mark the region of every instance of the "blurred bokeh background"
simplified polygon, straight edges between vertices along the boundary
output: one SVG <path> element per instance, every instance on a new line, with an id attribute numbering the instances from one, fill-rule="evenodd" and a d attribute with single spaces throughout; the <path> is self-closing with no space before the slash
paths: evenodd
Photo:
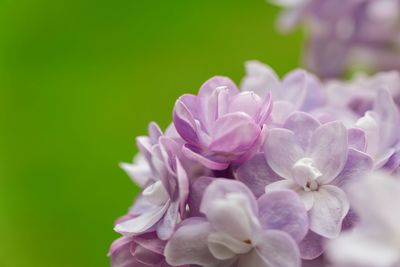
<path id="1" fill-rule="evenodd" d="M 285 37 L 275 32 L 274 23 L 278 10 L 262 0 L 169 0 L 140 1 L 136 0 L 93 1 L 71 0 L 0 0 L 0 249 L 0 267 L 105 267 L 110 265 L 106 254 L 111 241 L 119 236 L 112 231 L 114 219 L 125 213 L 138 190 L 118 166 L 119 161 L 130 161 L 136 152 L 134 137 L 146 134 L 147 123 L 154 120 L 164 127 L 171 121 L 171 112 L 175 99 L 181 94 L 187 92 L 195 93 L 204 81 L 214 75 L 227 75 L 239 82 L 244 73 L 243 64 L 248 59 L 258 59 L 273 66 L 280 75 L 298 66 L 302 39 L 301 31 Z"/>

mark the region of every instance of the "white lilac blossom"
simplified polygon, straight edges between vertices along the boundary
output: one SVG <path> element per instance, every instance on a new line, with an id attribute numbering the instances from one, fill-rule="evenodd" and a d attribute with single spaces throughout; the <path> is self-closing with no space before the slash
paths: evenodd
<path id="1" fill-rule="evenodd" d="M 384 173 L 376 173 L 356 184 L 352 184 L 349 190 L 351 203 L 359 215 L 360 219 L 360 225 L 352 231 L 344 233 L 336 240 L 330 243 L 328 252 L 329 258 L 340 266 L 386 267 L 395 267 L 400 266 L 400 215 L 399 211 L 400 195 L 400 181 L 399 177 L 391 177 Z"/>
<path id="2" fill-rule="evenodd" d="M 308 221 L 305 209 L 297 195 L 290 191 L 278 191 L 263 195 L 257 200 L 248 188 L 240 182 L 224 179 L 218 179 L 211 183 L 204 193 L 200 210 L 206 217 L 195 217 L 183 222 L 181 226 L 176 232 L 167 245 L 165 252 L 167 262 L 175 266 L 181 265 L 186 263 L 195 264 L 207 267 L 212 266 L 231 266 L 236 263 L 238 267 L 252 266 L 267 267 L 293 267 L 300 266 L 299 253 L 296 241 L 303 238 L 307 232 Z M 282 205 L 286 207 L 286 212 L 279 211 Z"/>
<path id="3" fill-rule="evenodd" d="M 339 253 L 331 252 L 328 260 L 325 245 L 333 239 L 352 247 L 353 239 L 346 234 L 353 230 L 375 247 L 382 240 L 366 234 L 372 228 L 382 238 L 394 235 L 386 244 L 391 249 L 398 249 L 398 222 L 392 211 L 400 208 L 394 178 L 376 179 L 372 182 L 367 178 L 372 171 L 379 170 L 392 177 L 400 170 L 400 116 L 399 112 L 400 76 L 397 72 L 381 73 L 371 77 L 359 76 L 350 82 L 322 82 L 314 75 L 301 69 L 290 72 L 280 79 L 270 67 L 257 61 L 246 62 L 246 74 L 239 89 L 229 78 L 214 77 L 202 85 L 197 95 L 185 94 L 176 101 L 172 116 L 173 121 L 164 134 L 155 123 L 150 123 L 148 136 L 137 137 L 139 152 L 132 163 L 120 165 L 142 190 L 125 216 L 116 223 L 115 230 L 123 236 L 110 247 L 111 266 L 116 267 L 298 267 L 302 266 L 359 267 L 358 265 L 341 265 Z M 388 183 L 393 183 L 393 190 L 388 190 L 386 199 L 383 192 Z M 387 253 L 385 263 L 395 258 Z M 371 267 L 398 267 L 385 265 Z"/>
<path id="4" fill-rule="evenodd" d="M 271 0 L 268 1 L 281 6 L 285 9 L 278 22 L 279 28 L 284 31 L 289 31 L 299 25 L 305 25 L 308 31 L 308 42 L 306 46 L 305 62 L 310 69 L 321 76 L 331 78 L 340 76 L 347 70 L 354 68 L 359 68 L 378 71 L 400 69 L 400 0 Z"/>

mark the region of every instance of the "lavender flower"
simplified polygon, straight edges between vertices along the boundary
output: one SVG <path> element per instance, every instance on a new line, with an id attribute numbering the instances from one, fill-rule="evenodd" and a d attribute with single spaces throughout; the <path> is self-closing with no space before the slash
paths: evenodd
<path id="1" fill-rule="evenodd" d="M 141 183 L 145 184 L 149 184 L 143 191 L 140 197 L 131 210 L 132 219 L 120 223 L 115 226 L 115 230 L 120 233 L 128 236 L 133 235 L 138 235 L 156 230 L 159 237 L 164 240 L 168 239 L 173 233 L 175 226 L 184 218 L 186 211 L 186 203 L 188 195 L 189 185 L 188 176 L 179 158 L 181 150 L 181 144 L 168 137 L 160 135 L 160 131 L 150 131 L 150 138 L 139 138 L 138 142 L 144 156 L 146 157 L 152 171 L 151 178 L 147 181 Z M 151 125 L 150 129 L 158 129 Z"/>
<path id="2" fill-rule="evenodd" d="M 241 89 L 244 91 L 253 91 L 261 96 L 265 96 L 271 92 L 274 103 L 269 121 L 274 124 L 281 125 L 293 111 L 312 111 L 325 105 L 326 99 L 325 93 L 322 89 L 322 83 L 312 74 L 300 69 L 288 73 L 281 81 L 274 71 L 269 66 L 257 61 L 250 61 L 246 63 L 246 75 L 243 79 Z"/>
<path id="3" fill-rule="evenodd" d="M 206 218 L 197 217 L 185 221 L 168 243 L 165 250 L 166 259 L 169 264 L 176 266 L 187 263 L 205 266 L 233 266 L 261 266 L 275 267 L 284 266 L 291 267 L 300 266 L 299 254 L 295 240 L 301 240 L 307 232 L 307 217 L 306 212 L 299 198 L 293 193 L 289 191 L 279 191 L 264 195 L 257 200 L 245 185 L 236 181 L 220 179 L 210 184 L 204 194 L 200 209 L 205 214 Z M 280 210 L 281 206 L 285 206 L 286 212 Z"/>
<path id="4" fill-rule="evenodd" d="M 218 170 L 224 170 L 232 163 L 240 164 L 250 157 L 256 152 L 263 140 L 262 130 L 271 110 L 270 96 L 268 95 L 262 98 L 253 92 L 240 92 L 235 85 L 230 79 L 223 77 L 215 77 L 206 82 L 200 89 L 198 96 L 188 94 L 180 97 L 176 103 L 174 110 L 174 123 L 177 130 L 183 139 L 187 142 L 184 147 L 183 152 L 187 157 L 199 162 L 209 169 Z"/>
<path id="5" fill-rule="evenodd" d="M 311 235 L 316 234 L 326 238 L 334 238 L 338 236 L 342 227 L 342 223 L 350 208 L 347 196 L 341 188 L 349 179 L 357 178 L 372 167 L 372 161 L 369 156 L 353 147 L 349 142 L 348 132 L 341 122 L 333 122 L 321 125 L 318 121 L 305 113 L 293 113 L 288 119 L 282 128 L 277 128 L 269 130 L 265 145 L 265 156 L 268 164 L 283 180 L 274 182 L 266 186 L 266 192 L 284 188 L 291 189 L 298 193 L 304 203 L 309 214 Z M 320 255 L 322 251 L 314 251 L 315 255 L 306 255 L 309 250 L 304 248 L 307 252 L 304 252 L 303 258 L 313 258 Z M 358 138 L 363 139 L 362 133 Z M 314 245 L 319 245 L 315 240 Z"/>
<path id="6" fill-rule="evenodd" d="M 323 77 L 339 77 L 348 69 L 354 67 L 361 67 L 374 70 L 387 70 L 400 69 L 400 0 L 394 0 L 298 0 L 294 1 L 286 0 L 272 0 L 270 1 L 286 8 L 280 19 L 279 26 L 282 30 L 287 31 L 293 29 L 295 25 L 305 24 L 309 32 L 309 39 L 306 55 L 306 64 L 312 71 Z"/>
<path id="7" fill-rule="evenodd" d="M 398 206 L 400 202 L 400 181 L 383 173 L 376 173 L 361 182 L 352 185 L 350 190 L 351 202 L 360 217 L 360 224 L 354 231 L 342 234 L 337 240 L 331 242 L 328 250 L 330 259 L 334 262 L 344 266 L 386 267 L 400 265 L 400 215 L 398 211 Z"/>
<path id="8" fill-rule="evenodd" d="M 395 105 L 391 96 L 386 90 L 381 90 L 376 93 L 376 97 L 374 103 L 374 108 L 371 110 L 366 112 L 365 115 L 356 122 L 356 126 L 362 129 L 366 132 L 368 141 L 368 147 L 367 151 L 374 159 L 376 168 L 379 168 L 383 166 L 393 157 L 399 152 L 397 146 L 400 141 L 399 130 L 400 132 L 400 115 L 399 111 Z M 400 163 L 397 159 L 397 162 L 392 162 L 390 169 L 392 170 L 397 169 Z"/>
<path id="9" fill-rule="evenodd" d="M 177 100 L 173 114 L 173 123 L 164 134 L 155 123 L 150 123 L 148 136 L 137 137 L 137 142 L 140 152 L 132 163 L 120 165 L 142 190 L 127 214 L 116 223 L 115 230 L 123 236 L 112 244 L 110 252 L 112 267 L 169 267 L 173 266 L 190 267 L 298 267 L 302 266 L 351 267 L 368 266 L 358 260 L 366 255 L 353 253 L 352 247 L 376 248 L 377 260 L 369 262 L 377 265 L 372 267 L 395 267 L 399 264 L 398 249 L 398 216 L 387 205 L 397 205 L 397 183 L 391 178 L 366 178 L 373 169 L 385 170 L 385 177 L 400 172 L 400 115 L 398 106 L 400 98 L 400 75 L 394 72 L 378 74 L 372 77 L 359 77 L 349 82 L 320 82 L 314 75 L 302 70 L 295 70 L 280 80 L 271 68 L 257 61 L 251 61 L 246 64 L 246 75 L 239 90 L 229 78 L 215 77 L 205 83 L 197 95 L 184 95 Z M 327 241 L 337 239 L 328 251 L 334 265 L 330 265 L 325 252 Z M 366 202 L 371 209 L 365 209 Z"/>

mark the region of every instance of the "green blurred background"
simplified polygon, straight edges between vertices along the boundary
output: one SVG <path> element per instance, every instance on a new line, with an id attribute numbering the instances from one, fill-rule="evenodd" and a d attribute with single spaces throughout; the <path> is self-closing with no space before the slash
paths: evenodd
<path id="1" fill-rule="evenodd" d="M 0 267 L 104 267 L 110 265 L 106 255 L 109 245 L 118 235 L 112 232 L 114 219 L 126 212 L 138 189 L 118 167 L 119 161 L 130 161 L 137 150 L 134 145 L 135 136 L 145 134 L 148 122 L 155 120 L 164 128 L 169 123 L 174 100 L 181 94 L 187 92 L 195 93 L 203 81 L 214 75 L 227 75 L 239 82 L 244 73 L 243 62 L 250 59 L 259 59 L 273 66 L 280 75 L 298 66 L 302 38 L 300 32 L 285 37 L 275 32 L 274 23 L 278 9 L 269 5 L 263 0 L 169 0 L 146 1 L 130 0 L 99 1 L 65 0 L 0 0 L 0 245 Z"/>

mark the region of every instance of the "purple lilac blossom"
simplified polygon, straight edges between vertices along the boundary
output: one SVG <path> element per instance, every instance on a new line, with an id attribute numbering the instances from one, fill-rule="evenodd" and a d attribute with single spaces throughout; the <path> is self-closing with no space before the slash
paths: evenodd
<path id="1" fill-rule="evenodd" d="M 278 22 L 279 28 L 283 31 L 291 31 L 295 26 L 304 25 L 308 31 L 308 41 L 306 48 L 305 62 L 308 68 L 322 77 L 327 78 L 341 77 L 345 71 L 357 68 L 378 71 L 400 69 L 400 0 L 271 0 L 269 1 L 281 6 L 285 9 Z"/>
<path id="2" fill-rule="evenodd" d="M 162 136 L 160 131 L 156 131 L 157 133 L 154 138 L 139 138 L 138 143 L 152 170 L 150 180 L 131 210 L 131 214 L 136 216 L 131 219 L 120 223 L 115 226 L 116 231 L 127 236 L 133 235 L 137 235 L 153 231 L 157 231 L 159 238 L 166 240 L 172 235 L 175 227 L 186 215 L 186 204 L 189 191 L 189 179 L 187 173 L 182 164 L 180 158 L 181 144 L 166 136 Z M 150 130 L 155 127 L 150 126 Z M 152 130 L 149 135 L 152 136 Z"/>
<path id="3" fill-rule="evenodd" d="M 272 108 L 270 95 L 268 94 L 262 97 L 251 91 L 241 92 L 230 79 L 223 77 L 214 77 L 203 84 L 197 96 L 188 94 L 180 97 L 177 101 L 174 110 L 174 123 L 177 131 L 186 142 L 182 152 L 189 158 L 199 162 L 207 168 L 215 170 L 223 170 L 228 168 L 231 163 L 240 164 L 252 156 L 257 150 L 263 140 L 262 130 Z"/>
<path id="4" fill-rule="evenodd" d="M 317 240 L 322 241 L 318 236 L 331 239 L 338 236 L 342 228 L 343 221 L 350 209 L 347 195 L 342 188 L 347 182 L 358 178 L 372 168 L 373 161 L 367 154 L 354 148 L 349 141 L 349 132 L 342 123 L 338 121 L 322 124 L 308 114 L 300 112 L 295 112 L 287 120 L 282 128 L 275 128 L 268 131 L 265 146 L 264 154 L 268 164 L 282 179 L 267 185 L 265 189 L 268 192 L 285 188 L 297 192 L 303 201 L 309 214 L 310 222 L 310 238 L 314 235 L 313 242 L 304 242 L 303 257 L 307 259 L 317 257 L 324 251 Z M 309 246 L 320 246 L 320 250 L 313 248 L 311 253 Z M 358 138 L 363 139 L 362 133 Z"/>
<path id="5" fill-rule="evenodd" d="M 155 123 L 150 123 L 148 136 L 137 137 L 137 145 L 140 152 L 131 163 L 124 163 L 120 165 L 142 190 L 127 214 L 116 223 L 115 230 L 123 236 L 111 245 L 110 254 L 112 267 L 168 267 L 173 266 L 196 267 L 200 266 L 211 267 L 294 267 L 298 266 L 341 267 L 361 267 L 357 265 L 330 264 L 326 256 L 326 243 L 353 229 L 364 229 L 365 216 L 357 203 L 353 201 L 353 190 L 347 191 L 348 185 L 364 185 L 367 174 L 374 169 L 385 171 L 386 175 L 394 175 L 400 171 L 400 116 L 398 107 L 400 92 L 400 76 L 397 72 L 381 73 L 371 77 L 360 76 L 349 82 L 322 82 L 315 76 L 303 70 L 292 71 L 280 79 L 270 67 L 257 61 L 248 61 L 246 65 L 246 74 L 239 90 L 229 78 L 215 76 L 204 84 L 197 95 L 184 95 L 176 101 L 172 122 L 164 134 Z M 386 211 L 389 204 L 379 200 L 374 208 Z M 386 213 L 377 214 L 384 219 Z"/>
<path id="6" fill-rule="evenodd" d="M 323 91 L 321 83 L 315 75 L 300 69 L 289 72 L 281 81 L 275 72 L 269 66 L 257 61 L 250 61 L 246 63 L 246 75 L 243 80 L 241 86 L 241 91 L 254 91 L 261 96 L 265 96 L 269 93 L 271 93 L 274 102 L 269 122 L 276 125 L 281 125 L 293 111 L 299 110 L 308 112 L 324 106 L 326 102 L 326 93 Z"/>
<path id="7" fill-rule="evenodd" d="M 257 200 L 248 188 L 240 182 L 226 179 L 218 179 L 211 183 L 205 191 L 200 208 L 205 217 L 191 218 L 184 222 L 167 244 L 165 251 L 167 262 L 174 266 L 178 266 L 185 263 L 195 264 L 203 266 L 230 266 L 234 265 L 240 267 L 250 266 L 269 267 L 293 267 L 300 266 L 299 253 L 296 240 L 301 240 L 307 232 L 308 220 L 304 206 L 296 194 L 290 191 L 278 191 L 263 195 Z M 286 206 L 286 211 L 281 213 L 280 206 Z"/>

